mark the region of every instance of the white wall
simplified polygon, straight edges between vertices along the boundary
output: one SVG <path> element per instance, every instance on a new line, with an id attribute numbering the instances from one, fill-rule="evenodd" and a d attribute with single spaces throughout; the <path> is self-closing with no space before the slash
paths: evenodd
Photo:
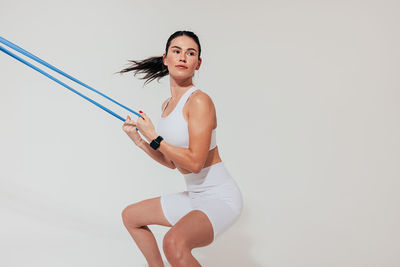
<path id="1" fill-rule="evenodd" d="M 397 1 L 87 1 L 0 0 L 0 35 L 137 111 L 141 109 L 156 123 L 159 119 L 161 102 L 169 96 L 169 77 L 142 87 L 143 81 L 128 75 L 112 74 L 125 67 L 128 60 L 162 55 L 168 36 L 177 30 L 192 30 L 199 36 L 202 46 L 203 66 L 195 77 L 195 84 L 211 96 L 216 106 L 218 119 L 217 141 L 222 159 L 244 194 L 244 211 L 238 222 L 210 246 L 193 251 L 204 266 L 332 267 L 400 266 L 399 187 L 400 134 L 399 113 L 400 5 Z M 122 122 L 78 96 L 5 54 L 0 53 L 0 238 L 0 266 L 146 266 L 145 260 L 122 224 L 121 212 L 128 204 L 144 199 L 185 189 L 182 174 L 159 165 L 134 145 L 122 130 Z M 124 116 L 128 114 L 117 106 L 84 88 L 69 82 L 75 88 Z M 160 245 L 167 228 L 150 225 Z"/>

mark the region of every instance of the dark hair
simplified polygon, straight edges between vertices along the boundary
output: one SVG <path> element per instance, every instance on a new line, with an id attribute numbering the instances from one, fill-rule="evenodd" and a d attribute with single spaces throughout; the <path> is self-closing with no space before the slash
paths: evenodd
<path id="1" fill-rule="evenodd" d="M 141 73 L 147 74 L 139 79 L 146 79 L 144 86 L 148 83 L 157 78 L 157 82 L 163 77 L 169 74 L 168 68 L 163 64 L 163 56 L 159 57 L 150 57 L 146 59 L 142 60 L 127 60 L 132 63 L 132 65 L 116 73 L 125 73 L 130 71 L 134 71 L 134 76 Z M 165 53 L 167 56 L 168 49 L 172 40 L 177 37 L 184 35 L 190 37 L 197 43 L 199 50 L 198 55 L 198 59 L 200 59 L 201 52 L 201 48 L 200 44 L 199 39 L 196 34 L 190 31 L 177 31 L 171 35 L 168 40 L 166 44 Z"/>

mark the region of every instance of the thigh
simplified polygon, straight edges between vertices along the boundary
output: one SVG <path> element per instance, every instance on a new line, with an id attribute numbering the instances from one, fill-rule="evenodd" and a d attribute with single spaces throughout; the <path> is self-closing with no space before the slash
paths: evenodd
<path id="1" fill-rule="evenodd" d="M 213 240 L 213 228 L 211 223 L 209 219 L 206 214 L 202 211 L 198 210 L 193 210 L 180 219 L 167 233 L 168 237 L 173 237 L 173 239 L 177 239 L 190 249 L 198 247 L 202 247 L 210 244 Z"/>
<path id="2" fill-rule="evenodd" d="M 148 199 L 137 202 L 127 206 L 122 212 L 122 216 L 125 224 L 127 224 L 138 227 L 140 226 L 151 225 L 153 224 L 167 226 L 171 227 L 172 225 L 168 221 L 165 216 L 162 210 L 161 204 L 160 197 L 156 197 L 154 198 Z"/>
<path id="3" fill-rule="evenodd" d="M 175 225 L 180 219 L 193 210 L 192 205 L 192 200 L 189 196 L 188 191 L 174 193 L 161 196 L 161 206 L 165 216 L 171 225 Z"/>

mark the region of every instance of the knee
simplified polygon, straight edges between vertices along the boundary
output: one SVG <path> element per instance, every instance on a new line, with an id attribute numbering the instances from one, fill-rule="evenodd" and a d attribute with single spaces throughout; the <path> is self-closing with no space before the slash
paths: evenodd
<path id="1" fill-rule="evenodd" d="M 170 231 L 168 232 L 167 232 L 163 240 L 163 247 L 164 253 L 170 263 L 174 263 L 180 266 L 179 263 L 180 262 L 184 259 L 184 257 L 189 250 L 185 245 L 183 238 L 181 237 L 176 233 Z"/>
<path id="2" fill-rule="evenodd" d="M 122 219 L 124 224 L 126 224 L 129 220 L 129 206 L 125 207 L 127 208 L 124 208 L 121 214 Z"/>
<path id="3" fill-rule="evenodd" d="M 125 208 L 123 210 L 121 214 L 122 218 L 122 220 L 125 226 L 136 227 L 138 227 L 135 222 L 135 218 L 137 215 L 135 204 L 130 204 L 132 205 L 129 205 Z"/>

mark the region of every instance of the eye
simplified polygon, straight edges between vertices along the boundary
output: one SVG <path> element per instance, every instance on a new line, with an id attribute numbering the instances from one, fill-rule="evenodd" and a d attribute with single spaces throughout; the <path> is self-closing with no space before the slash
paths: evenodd
<path id="1" fill-rule="evenodd" d="M 194 52 L 189 52 L 190 55 L 194 56 Z"/>
<path id="2" fill-rule="evenodd" d="M 176 53 L 174 52 L 179 52 L 179 50 L 175 50 L 172 52 Z"/>

